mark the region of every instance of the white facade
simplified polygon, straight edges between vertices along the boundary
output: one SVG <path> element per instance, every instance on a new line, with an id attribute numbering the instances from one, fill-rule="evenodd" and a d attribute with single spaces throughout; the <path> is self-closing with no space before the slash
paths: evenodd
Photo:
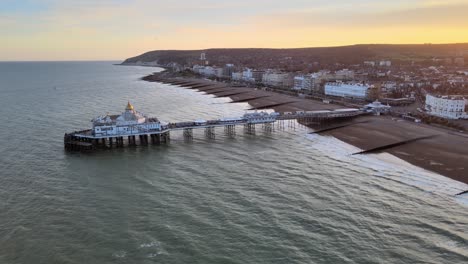
<path id="1" fill-rule="evenodd" d="M 209 77 L 214 77 L 212 76 L 221 77 L 219 78 L 223 77 L 223 68 L 207 66 L 194 65 L 196 66 L 193 66 L 192 71 L 199 74 Z"/>
<path id="2" fill-rule="evenodd" d="M 207 66 L 205 67 L 200 70 L 200 74 L 204 75 L 205 76 L 215 76 L 216 74 L 215 69 L 213 67 Z"/>
<path id="3" fill-rule="evenodd" d="M 143 114 L 134 110 L 133 106 L 129 102 L 124 112 L 118 116 L 113 116 L 107 115 L 98 117 L 92 120 L 93 126 L 93 132 L 94 136 L 100 137 L 104 136 L 129 135 L 148 132 L 155 131 L 159 131 L 163 129 L 163 125 L 155 118 L 148 118 Z"/>
<path id="4" fill-rule="evenodd" d="M 205 68 L 203 67 L 205 66 L 195 65 L 192 67 L 192 71 L 198 74 L 201 74 L 201 70 Z"/>
<path id="5" fill-rule="evenodd" d="M 243 71 L 242 76 L 242 80 L 249 82 L 255 82 L 255 80 L 253 76 L 253 72 L 252 69 L 247 68 L 247 69 Z"/>
<path id="6" fill-rule="evenodd" d="M 232 78 L 232 74 L 234 70 L 235 67 L 234 64 L 226 64 L 224 68 L 223 69 L 223 77 L 225 77 Z"/>
<path id="7" fill-rule="evenodd" d="M 276 87 L 292 87 L 293 83 L 293 79 L 291 75 L 288 73 L 269 72 L 265 72 L 262 77 L 262 80 L 263 84 Z"/>
<path id="8" fill-rule="evenodd" d="M 387 91 L 391 91 L 396 90 L 398 86 L 396 82 L 389 81 L 382 84 L 382 90 Z"/>
<path id="9" fill-rule="evenodd" d="M 390 62 L 392 61 L 384 60 L 379 62 L 379 66 L 386 67 L 390 67 L 392 63 Z"/>
<path id="10" fill-rule="evenodd" d="M 214 68 L 215 74 L 215 76 L 219 78 L 222 78 L 223 76 L 223 68 L 217 67 Z"/>
<path id="11" fill-rule="evenodd" d="M 325 94 L 327 95 L 341 97 L 346 97 L 359 98 L 363 99 L 367 97 L 368 91 L 370 87 L 366 85 L 360 84 L 352 84 L 354 83 L 349 84 L 345 83 L 338 82 L 334 83 L 326 83 L 325 88 Z"/>
<path id="12" fill-rule="evenodd" d="M 353 80 L 354 78 L 354 71 L 346 69 L 341 69 L 343 70 L 336 71 L 334 75 L 334 79 L 339 80 Z"/>
<path id="13" fill-rule="evenodd" d="M 466 111 L 467 100 L 460 96 L 435 96 L 428 94 L 426 96 L 426 109 L 429 114 L 440 117 L 451 119 L 455 119 L 468 118 Z"/>
<path id="14" fill-rule="evenodd" d="M 243 74 L 242 72 L 232 72 L 232 80 L 237 81 L 238 81 L 242 80 Z"/>
<path id="15" fill-rule="evenodd" d="M 294 77 L 294 84 L 293 89 L 296 90 L 312 90 L 313 86 L 312 88 L 313 79 L 312 81 L 313 76 L 311 75 L 306 75 L 304 76 L 298 76 Z"/>
<path id="16" fill-rule="evenodd" d="M 295 76 L 294 79 L 294 85 L 292 89 L 295 90 L 304 90 L 305 76 Z"/>
<path id="17" fill-rule="evenodd" d="M 262 79 L 265 72 L 262 70 L 253 70 L 252 73 L 252 78 L 253 78 L 255 82 L 262 82 Z"/>

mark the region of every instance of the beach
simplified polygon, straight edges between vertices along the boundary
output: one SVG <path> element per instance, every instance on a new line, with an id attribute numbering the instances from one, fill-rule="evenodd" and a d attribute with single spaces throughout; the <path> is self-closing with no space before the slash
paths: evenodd
<path id="1" fill-rule="evenodd" d="M 425 169 L 464 183 L 468 185 L 468 147 L 468 135 L 447 129 L 385 116 L 363 116 L 347 122 L 347 126 L 335 129 L 322 133 L 322 135 L 329 135 L 364 150 L 422 137 L 428 137 L 420 140 L 383 150 L 409 163 Z M 216 97 L 229 97 L 233 103 L 240 102 L 247 103 L 254 109 L 272 109 L 280 113 L 300 111 L 333 110 L 347 107 L 334 104 L 328 104 L 315 100 L 305 99 L 285 94 L 248 87 L 234 86 L 230 84 L 203 79 L 172 76 L 168 77 L 163 74 L 154 74 L 142 78 L 147 81 L 178 85 L 190 89 L 194 89 Z"/>

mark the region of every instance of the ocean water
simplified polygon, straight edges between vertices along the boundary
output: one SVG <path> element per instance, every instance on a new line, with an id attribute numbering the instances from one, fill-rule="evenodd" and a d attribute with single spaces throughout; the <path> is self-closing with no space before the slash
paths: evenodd
<path id="1" fill-rule="evenodd" d="M 270 133 L 257 129 L 256 135 L 247 135 L 240 126 L 235 137 L 226 136 L 221 128 L 217 130 L 216 139 L 206 139 L 202 131 L 195 132 L 193 142 L 186 142 L 180 133 L 173 133 L 169 146 L 152 146 L 103 151 L 90 154 L 71 154 L 63 151 L 63 134 L 67 132 L 89 127 L 91 118 L 104 113 L 121 113 L 129 99 L 138 110 L 166 121 L 179 121 L 242 115 L 249 105 L 228 103 L 230 99 L 218 98 L 175 86 L 145 82 L 138 79 L 158 68 L 114 66 L 111 62 L 22 62 L 0 64 L 0 263 L 289 263 L 468 263 L 468 197 L 453 197 L 455 193 L 468 189 L 465 185 L 405 163 L 389 155 L 350 156 L 357 149 L 331 137 L 307 134 L 308 129 L 300 126 Z"/>

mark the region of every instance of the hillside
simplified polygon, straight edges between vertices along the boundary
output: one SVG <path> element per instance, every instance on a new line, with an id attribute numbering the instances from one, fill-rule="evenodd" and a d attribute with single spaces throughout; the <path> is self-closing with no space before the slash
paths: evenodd
<path id="1" fill-rule="evenodd" d="M 248 67 L 263 68 L 303 68 L 304 65 L 314 65 L 329 66 L 336 63 L 347 64 L 356 64 L 366 60 L 389 59 L 402 62 L 413 60 L 420 60 L 431 59 L 434 57 L 442 57 L 468 56 L 468 43 L 462 43 L 460 44 L 432 44 L 410 45 L 367 44 L 336 47 L 303 48 L 291 49 L 261 49 L 257 48 L 247 49 L 218 49 L 196 50 L 159 50 L 147 52 L 138 56 L 127 59 L 122 64 L 129 64 L 139 62 L 156 62 L 163 64 L 174 62 L 184 65 L 189 64 L 195 64 L 199 62 L 200 54 L 205 52 L 210 63 L 214 65 L 223 65 L 227 63 L 231 63 Z"/>

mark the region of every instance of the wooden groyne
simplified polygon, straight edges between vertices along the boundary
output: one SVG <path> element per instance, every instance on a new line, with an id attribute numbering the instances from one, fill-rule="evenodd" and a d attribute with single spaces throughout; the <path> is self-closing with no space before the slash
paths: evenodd
<path id="1" fill-rule="evenodd" d="M 381 152 L 388 149 L 403 145 L 418 141 L 426 139 L 428 139 L 436 137 L 438 135 L 429 135 L 431 136 L 427 136 L 415 138 L 398 142 L 385 145 L 369 149 L 359 152 L 353 154 L 351 155 L 368 154 L 374 153 Z"/>
<path id="2" fill-rule="evenodd" d="M 360 121 L 362 122 L 358 122 L 346 124 L 330 127 L 322 129 L 317 130 L 310 133 L 308 134 L 318 134 L 326 132 L 331 131 L 342 128 L 348 127 L 354 125 L 366 123 L 370 122 L 368 121 Z"/>

